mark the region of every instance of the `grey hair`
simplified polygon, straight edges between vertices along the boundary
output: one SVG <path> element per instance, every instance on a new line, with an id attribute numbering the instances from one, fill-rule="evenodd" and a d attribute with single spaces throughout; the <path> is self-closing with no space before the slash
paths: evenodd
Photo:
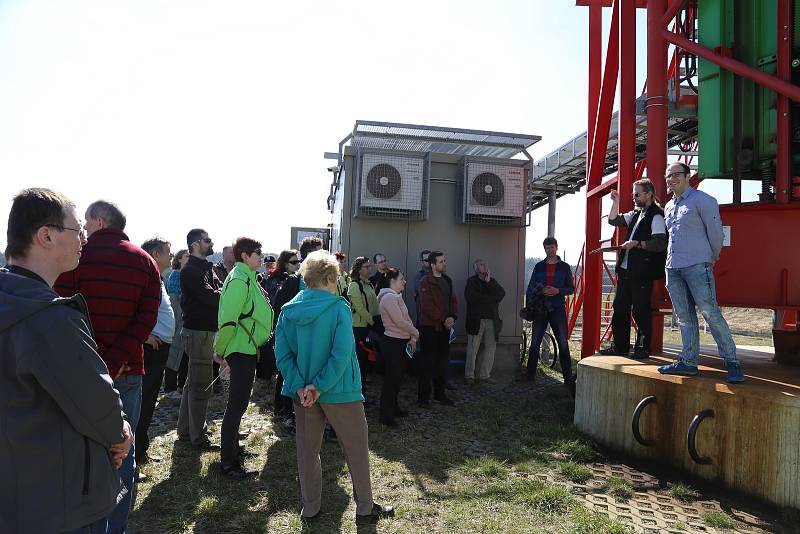
<path id="1" fill-rule="evenodd" d="M 98 218 L 103 219 L 108 227 L 117 230 L 124 231 L 126 224 L 126 217 L 116 204 L 103 200 L 98 200 L 89 205 L 88 212 L 89 216 L 94 219 Z"/>
<path id="2" fill-rule="evenodd" d="M 473 265 L 475 271 L 477 272 L 478 268 L 478 264 L 483 262 L 484 264 L 485 262 L 482 258 L 478 258 L 474 260 Z"/>

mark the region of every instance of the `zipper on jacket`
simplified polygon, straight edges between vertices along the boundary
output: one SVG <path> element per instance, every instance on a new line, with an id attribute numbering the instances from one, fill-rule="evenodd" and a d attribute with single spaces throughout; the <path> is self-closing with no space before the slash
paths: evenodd
<path id="1" fill-rule="evenodd" d="M 88 437 L 84 436 L 85 456 L 84 476 L 83 489 L 83 495 L 86 496 L 89 494 L 90 468 L 90 446 Z"/>

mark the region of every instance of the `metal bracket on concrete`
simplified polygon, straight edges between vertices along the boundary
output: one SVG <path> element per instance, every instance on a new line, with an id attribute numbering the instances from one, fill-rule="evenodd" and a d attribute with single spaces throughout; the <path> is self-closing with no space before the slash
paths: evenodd
<path id="1" fill-rule="evenodd" d="M 689 453 L 693 461 L 698 464 L 705 465 L 713 463 L 710 457 L 701 457 L 698 453 L 696 447 L 696 433 L 702 421 L 706 418 L 714 418 L 714 410 L 710 409 L 705 409 L 697 414 L 693 419 L 689 427 L 687 435 L 687 444 Z"/>
<path id="2" fill-rule="evenodd" d="M 647 447 L 654 446 L 655 442 L 652 440 L 645 439 L 640 433 L 639 422 L 641 414 L 645 407 L 651 404 L 656 404 L 656 397 L 652 395 L 644 398 L 638 403 L 634 410 L 631 424 L 632 432 L 635 440 L 641 445 Z"/>

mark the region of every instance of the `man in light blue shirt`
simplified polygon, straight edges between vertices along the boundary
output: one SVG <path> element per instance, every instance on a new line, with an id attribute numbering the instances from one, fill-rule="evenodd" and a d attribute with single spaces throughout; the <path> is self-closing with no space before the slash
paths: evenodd
<path id="1" fill-rule="evenodd" d="M 144 357 L 145 373 L 142 384 L 142 397 L 140 414 L 135 434 L 135 445 L 136 465 L 144 465 L 152 461 L 158 461 L 162 459 L 148 454 L 149 443 L 148 430 L 153 414 L 162 382 L 165 368 L 175 330 L 175 316 L 163 280 L 161 280 L 161 295 L 156 324 L 144 345 Z M 170 267 L 173 256 L 170 243 L 160 238 L 153 238 L 143 244 L 142 249 L 152 256 L 158 266 L 161 276 Z"/>
<path id="2" fill-rule="evenodd" d="M 739 363 L 736 358 L 736 347 L 727 324 L 717 303 L 713 270 L 713 265 L 719 258 L 723 243 L 723 233 L 717 200 L 709 195 L 689 186 L 690 168 L 682 163 L 673 163 L 667 167 L 665 178 L 668 191 L 673 192 L 673 197 L 665 207 L 665 220 L 669 237 L 666 264 L 667 288 L 676 314 L 679 320 L 683 346 L 678 360 L 672 364 L 663 366 L 658 369 L 660 373 L 687 376 L 698 375 L 699 345 L 699 327 L 695 305 L 699 309 L 709 326 L 718 348 L 719 355 L 725 359 L 728 383 L 738 383 L 744 380 Z"/>

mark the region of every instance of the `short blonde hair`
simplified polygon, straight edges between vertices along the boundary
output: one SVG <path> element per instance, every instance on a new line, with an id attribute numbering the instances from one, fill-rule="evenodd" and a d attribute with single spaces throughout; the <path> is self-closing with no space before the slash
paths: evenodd
<path id="1" fill-rule="evenodd" d="M 324 250 L 319 250 L 309 254 L 306 258 L 304 258 L 299 271 L 308 287 L 313 288 L 320 288 L 335 283 L 339 275 L 339 264 L 335 256 Z"/>

